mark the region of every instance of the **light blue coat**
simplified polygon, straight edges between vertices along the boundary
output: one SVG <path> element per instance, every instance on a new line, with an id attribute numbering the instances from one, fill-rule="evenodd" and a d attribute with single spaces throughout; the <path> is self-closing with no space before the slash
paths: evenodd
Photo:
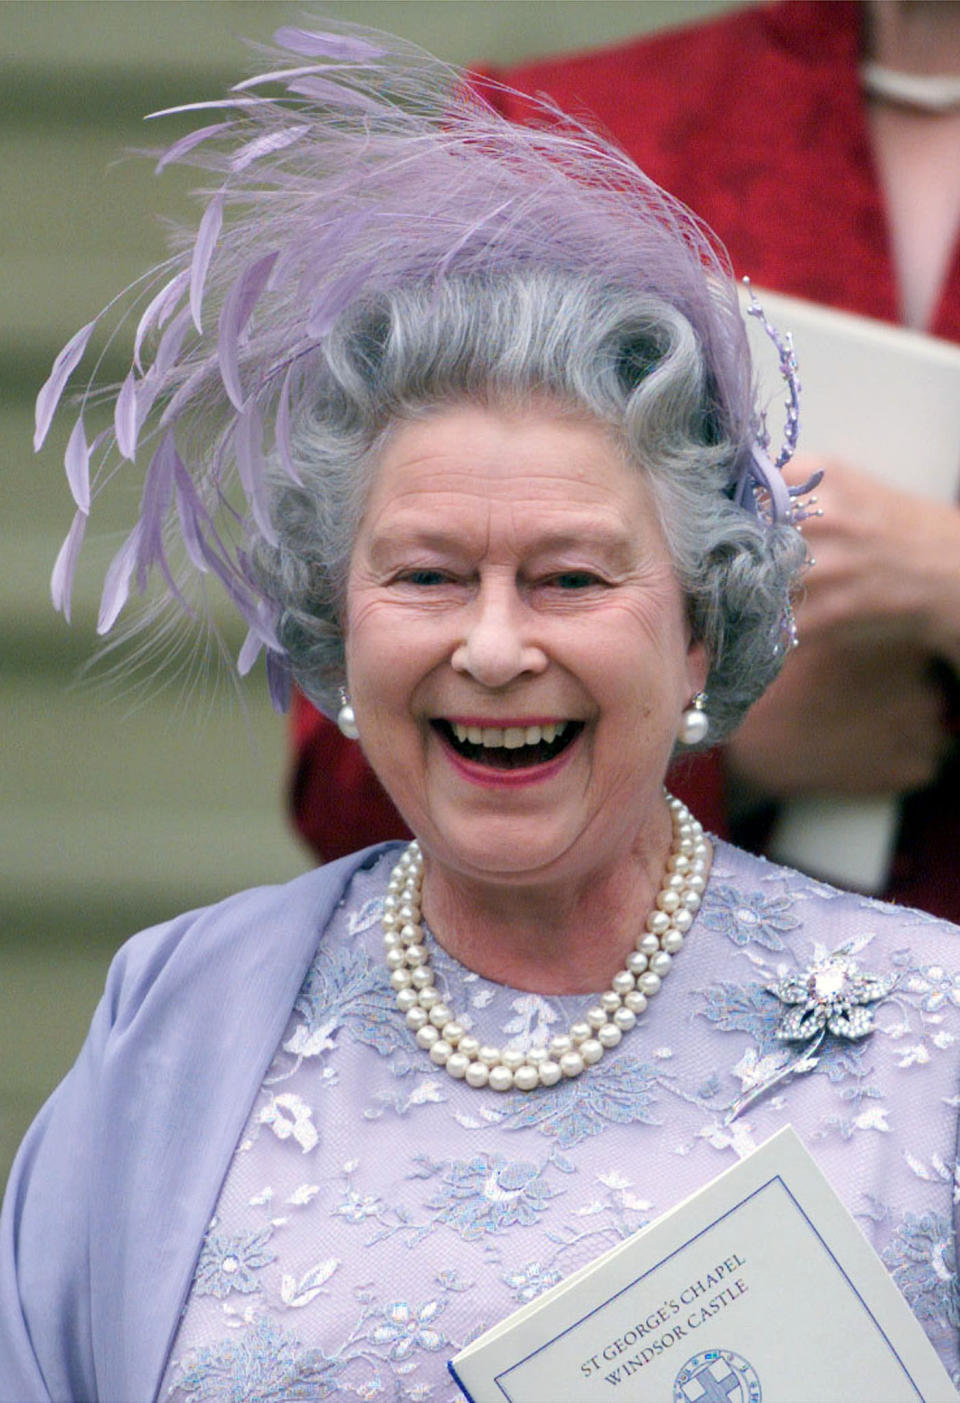
<path id="1" fill-rule="evenodd" d="M 35 1120 L 14 1164 L 0 1222 L 0 1403 L 147 1403 L 154 1399 L 207 1224 L 249 1108 L 276 1048 L 323 929 L 353 872 L 380 854 L 378 846 L 311 872 L 286 885 L 253 889 L 140 934 L 122 948 L 111 965 L 105 991 L 78 1061 Z"/>

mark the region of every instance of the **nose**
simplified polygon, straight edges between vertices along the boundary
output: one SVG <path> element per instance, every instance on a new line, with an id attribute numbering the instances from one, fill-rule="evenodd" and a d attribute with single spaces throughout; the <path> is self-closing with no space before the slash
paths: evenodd
<path id="1" fill-rule="evenodd" d="M 548 665 L 547 654 L 534 637 L 535 616 L 525 605 L 513 581 L 484 581 L 464 613 L 465 625 L 463 637 L 451 656 L 451 664 L 454 670 L 468 675 L 486 688 L 502 688 L 523 675 L 542 673 Z"/>

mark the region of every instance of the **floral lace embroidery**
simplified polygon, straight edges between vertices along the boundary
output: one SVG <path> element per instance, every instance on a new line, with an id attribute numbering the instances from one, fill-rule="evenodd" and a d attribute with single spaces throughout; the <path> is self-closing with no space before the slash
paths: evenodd
<path id="1" fill-rule="evenodd" d="M 436 1193 L 424 1203 L 436 1222 L 448 1224 L 466 1241 L 520 1227 L 531 1226 L 539 1222 L 550 1200 L 563 1190 L 548 1182 L 546 1166 L 520 1160 L 509 1160 L 503 1155 L 480 1154 L 471 1159 L 437 1164 L 420 1156 L 416 1162 L 417 1177 L 440 1179 Z"/>
<path id="2" fill-rule="evenodd" d="M 601 1134 L 609 1125 L 638 1123 L 655 1126 L 658 1122 L 651 1112 L 662 1080 L 656 1069 L 625 1055 L 618 1060 L 601 1062 L 587 1077 L 563 1083 L 550 1093 L 517 1094 L 510 1097 L 505 1110 L 504 1124 L 515 1129 L 534 1127 L 543 1135 L 556 1139 L 559 1146 L 566 1149 L 576 1146 L 588 1137 Z"/>
<path id="3" fill-rule="evenodd" d="M 194 1291 L 199 1295 L 208 1295 L 224 1298 L 232 1292 L 247 1294 L 260 1290 L 256 1271 L 275 1260 L 276 1254 L 266 1247 L 273 1230 L 270 1226 L 257 1232 L 238 1233 L 228 1236 L 208 1231 L 195 1272 Z"/>
<path id="4" fill-rule="evenodd" d="M 752 942 L 772 951 L 783 951 L 786 947 L 782 937 L 799 928 L 801 922 L 793 913 L 793 898 L 788 895 L 765 896 L 762 892 L 747 892 L 732 886 L 718 883 L 711 891 L 711 901 L 702 918 L 706 928 L 720 933 L 742 948 Z"/>
<path id="5" fill-rule="evenodd" d="M 960 1327 L 960 1286 L 958 1282 L 956 1243 L 952 1225 L 944 1215 L 929 1212 L 917 1215 L 908 1211 L 897 1228 L 894 1237 L 882 1254 L 895 1280 L 920 1320 L 931 1322 L 942 1329 Z"/>

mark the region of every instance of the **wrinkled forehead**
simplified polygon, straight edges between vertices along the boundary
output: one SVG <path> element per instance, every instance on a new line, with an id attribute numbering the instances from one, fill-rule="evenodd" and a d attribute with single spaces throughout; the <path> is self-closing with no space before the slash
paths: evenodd
<path id="1" fill-rule="evenodd" d="M 480 550 L 494 538 L 505 549 L 573 548 L 580 545 L 601 549 L 625 564 L 636 543 L 643 541 L 646 552 L 660 532 L 645 475 L 632 466 L 607 427 L 586 414 L 559 413 L 543 403 L 523 410 L 463 404 L 437 409 L 426 416 L 395 425 L 381 451 L 357 539 L 367 552 L 388 553 L 397 540 L 428 547 L 459 540 L 465 549 Z"/>

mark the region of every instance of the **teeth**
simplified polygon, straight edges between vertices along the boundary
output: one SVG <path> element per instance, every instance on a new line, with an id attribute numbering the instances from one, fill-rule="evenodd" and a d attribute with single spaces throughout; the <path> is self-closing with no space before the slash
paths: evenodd
<path id="1" fill-rule="evenodd" d="M 563 734 L 568 725 L 567 721 L 537 726 L 504 728 L 468 726 L 458 723 L 452 723 L 452 729 L 458 742 L 481 745 L 485 748 L 498 748 L 515 749 L 527 745 L 535 745 L 541 742 L 551 743 Z"/>

